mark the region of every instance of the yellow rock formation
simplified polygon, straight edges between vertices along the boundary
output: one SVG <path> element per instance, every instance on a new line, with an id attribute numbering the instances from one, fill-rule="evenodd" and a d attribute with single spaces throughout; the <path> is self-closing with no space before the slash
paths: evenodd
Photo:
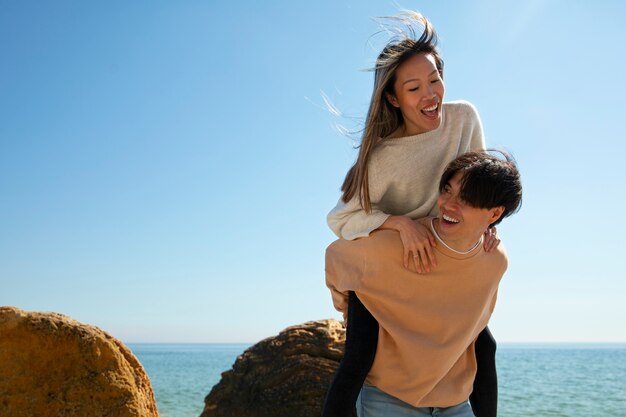
<path id="1" fill-rule="evenodd" d="M 83 324 L 61 314 L 27 312 L 11 307 L 0 307 L 0 416 L 7 417 L 85 417 L 92 416 L 123 417 L 159 417 L 150 382 L 142 366 L 128 348 L 119 341 L 96 327 Z"/>

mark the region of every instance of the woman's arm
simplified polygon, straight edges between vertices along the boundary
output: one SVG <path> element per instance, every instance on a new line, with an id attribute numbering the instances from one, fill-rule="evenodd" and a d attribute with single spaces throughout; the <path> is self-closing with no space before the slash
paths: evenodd
<path id="1" fill-rule="evenodd" d="M 399 232 L 403 246 L 404 267 L 408 269 L 412 258 L 417 273 L 429 273 L 436 265 L 436 259 L 432 247 L 436 246 L 436 242 L 431 232 L 424 226 L 406 216 L 395 216 L 387 214 L 372 206 L 372 213 L 366 213 L 354 199 L 347 203 L 340 200 L 337 205 L 327 216 L 328 225 L 338 237 L 348 240 L 369 236 L 372 231 L 379 229 L 395 230 Z"/>
<path id="2" fill-rule="evenodd" d="M 377 208 L 375 203 L 372 204 L 372 211 L 368 213 L 362 208 L 357 198 L 353 198 L 349 202 L 345 203 L 340 199 L 335 207 L 331 210 L 327 216 L 327 222 L 331 230 L 340 238 L 348 240 L 353 240 L 357 238 L 368 236 L 372 231 L 380 227 L 390 215 Z"/>
<path id="3" fill-rule="evenodd" d="M 431 271 L 436 265 L 436 259 L 435 254 L 432 248 L 436 245 L 436 240 L 428 228 L 406 216 L 390 216 L 386 220 L 378 229 L 398 230 L 403 246 L 403 262 L 405 268 L 409 268 L 410 260 L 413 260 L 417 273 L 426 273 Z"/>

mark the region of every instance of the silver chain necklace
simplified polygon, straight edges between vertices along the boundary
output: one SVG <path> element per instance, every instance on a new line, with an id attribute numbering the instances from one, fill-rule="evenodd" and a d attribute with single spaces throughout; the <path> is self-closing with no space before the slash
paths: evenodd
<path id="1" fill-rule="evenodd" d="M 482 242 L 483 238 L 481 234 L 481 236 L 477 242 L 469 250 L 465 251 L 459 251 L 449 246 L 439 235 L 436 230 L 434 226 L 434 222 L 435 218 L 431 218 L 430 225 L 431 225 L 431 229 L 436 238 L 448 249 L 453 252 L 460 255 L 465 255 L 470 253 L 476 249 Z"/>

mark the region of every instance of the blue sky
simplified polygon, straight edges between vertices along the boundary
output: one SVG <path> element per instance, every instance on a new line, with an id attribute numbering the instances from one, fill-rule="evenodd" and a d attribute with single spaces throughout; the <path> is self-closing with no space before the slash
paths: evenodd
<path id="1" fill-rule="evenodd" d="M 506 342 L 626 342 L 626 286 L 621 259 L 626 228 L 621 220 L 624 195 L 626 64 L 623 51 L 625 2 L 550 1 L 382 2 L 378 1 L 258 2 L 197 1 L 27 2 L 0 0 L 0 269 L 0 304 L 38 311 L 56 311 L 99 326 L 126 342 L 254 342 L 302 321 L 341 316 L 333 310 L 324 281 L 323 249 L 334 239 L 324 220 L 339 196 L 339 185 L 356 155 L 352 139 L 338 133 L 336 124 L 356 128 L 368 105 L 372 82 L 371 64 L 384 41 L 371 17 L 395 14 L 401 7 L 420 10 L 436 26 L 445 63 L 446 100 L 469 99 L 480 111 L 489 147 L 507 147 L 515 156 L 523 174 L 525 193 L 522 211 L 498 227 L 511 258 L 491 326 L 497 339 Z M 346 115 L 338 119 L 325 109 L 324 94 Z"/>

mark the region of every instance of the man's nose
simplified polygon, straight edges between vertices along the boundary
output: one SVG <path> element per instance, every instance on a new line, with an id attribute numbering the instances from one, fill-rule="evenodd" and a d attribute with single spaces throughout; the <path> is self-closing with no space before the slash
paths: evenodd
<path id="1" fill-rule="evenodd" d="M 445 196 L 442 205 L 444 208 L 451 209 L 458 205 L 459 201 L 457 196 Z"/>

